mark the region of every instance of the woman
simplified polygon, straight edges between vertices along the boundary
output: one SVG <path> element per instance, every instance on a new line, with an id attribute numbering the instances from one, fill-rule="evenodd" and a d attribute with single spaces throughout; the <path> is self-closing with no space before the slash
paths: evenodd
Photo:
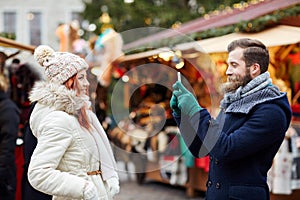
<path id="1" fill-rule="evenodd" d="M 45 68 L 45 74 L 48 80 L 36 83 L 31 92 L 29 97 L 31 102 L 37 102 L 30 117 L 30 126 L 34 135 L 37 137 L 38 142 L 30 161 L 28 172 L 28 178 L 31 185 L 38 190 L 48 194 L 53 195 L 53 199 L 73 199 L 96 200 L 103 200 L 112 199 L 114 195 L 119 192 L 119 181 L 114 156 L 110 145 L 106 135 L 96 116 L 90 109 L 90 103 L 87 92 L 89 85 L 86 72 L 88 65 L 83 59 L 76 55 L 64 52 L 56 52 L 48 46 L 42 45 L 35 50 L 34 57 L 37 62 Z"/>

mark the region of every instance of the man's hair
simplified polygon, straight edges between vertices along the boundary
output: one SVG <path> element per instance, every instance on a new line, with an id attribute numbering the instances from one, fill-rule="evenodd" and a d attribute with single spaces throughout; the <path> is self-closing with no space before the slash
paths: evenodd
<path id="1" fill-rule="evenodd" d="M 243 53 L 243 57 L 245 61 L 246 65 L 246 67 L 250 67 L 252 65 L 256 63 L 260 65 L 261 73 L 265 73 L 268 69 L 269 61 L 270 59 L 268 50 L 264 44 L 258 40 L 254 39 L 244 38 L 243 39 L 239 39 L 234 41 L 229 44 L 227 49 L 229 53 L 230 52 L 239 47 L 240 48 L 244 49 Z"/>

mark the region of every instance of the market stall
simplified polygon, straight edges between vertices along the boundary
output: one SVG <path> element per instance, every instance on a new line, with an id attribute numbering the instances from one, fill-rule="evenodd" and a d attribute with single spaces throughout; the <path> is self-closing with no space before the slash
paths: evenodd
<path id="1" fill-rule="evenodd" d="M 178 79 L 177 72 L 181 73 L 182 81 L 185 82 L 188 88 L 195 93 L 201 105 L 217 113 L 220 96 L 218 89 L 219 78 L 214 72 L 214 64 L 211 60 L 208 54 L 189 49 L 178 51 L 167 48 L 138 54 L 125 56 L 120 62 L 115 71 L 122 74 L 113 84 L 112 98 L 110 96 L 111 108 L 111 112 L 115 122 L 118 126 L 112 127 L 108 132 L 110 139 L 116 146 L 115 150 L 117 155 L 121 155 L 121 159 L 134 163 L 138 182 L 142 184 L 144 180 L 149 179 L 160 181 L 174 185 L 186 187 L 188 196 L 194 196 L 196 191 L 204 191 L 209 161 L 207 157 L 199 159 L 194 158 L 187 149 L 180 136 L 179 131 L 172 117 L 169 102 L 172 92 L 172 84 Z M 195 173 L 199 175 L 199 173 L 201 178 L 193 179 Z M 116 93 L 117 98 L 113 97 Z"/>
<path id="2" fill-rule="evenodd" d="M 122 83 L 122 101 L 128 113 L 122 116 L 128 116 L 123 131 L 112 131 L 111 138 L 120 143 L 119 147 L 124 146 L 137 155 L 143 155 L 143 157 L 133 156 L 137 163 L 143 163 L 138 165 L 139 183 L 147 178 L 182 186 L 187 187 L 187 196 L 194 196 L 196 191 L 205 191 L 205 185 L 207 177 L 208 163 L 207 158 L 199 159 L 192 158 L 185 154 L 182 160 L 177 157 L 180 154 L 186 153 L 185 148 L 180 146 L 180 137 L 173 137 L 172 134 L 177 135 L 175 130 L 170 126 L 164 127 L 159 122 L 160 132 L 155 132 L 149 135 L 147 131 L 148 125 L 155 126 L 155 120 L 150 114 L 157 105 L 165 109 L 166 119 L 158 118 L 158 122 L 172 121 L 170 115 L 170 109 L 168 106 L 168 102 L 171 96 L 171 86 L 177 79 L 176 73 L 179 71 L 182 75 L 184 81 L 188 84 L 202 106 L 208 108 L 213 114 L 218 112 L 218 106 L 219 102 L 222 97 L 219 88 L 219 84 L 223 82 L 225 75 L 227 55 L 226 50 L 227 45 L 233 40 L 239 38 L 248 37 L 258 39 L 264 42 L 268 47 L 270 51 L 271 62 L 269 70 L 273 79 L 273 83 L 282 90 L 287 92 L 291 103 L 294 102 L 299 103 L 299 98 L 292 100 L 299 91 L 298 79 L 299 73 L 295 73 L 300 59 L 298 55 L 300 36 L 300 27 L 284 26 L 280 25 L 258 33 L 249 34 L 235 33 L 223 36 L 189 43 L 179 44 L 173 47 L 167 47 L 125 56 L 120 62 L 118 69 L 121 73 L 120 79 L 126 77 Z M 277 194 L 271 194 L 271 199 L 289 199 L 294 198 L 299 195 L 299 190 L 295 189 L 290 191 L 289 195 Z M 124 139 L 132 129 L 125 129 L 132 126 L 131 122 L 141 128 L 134 133 L 138 134 Z M 180 151 L 170 155 L 170 151 L 165 150 L 173 146 L 177 143 L 176 151 Z M 173 163 L 170 168 L 164 168 L 160 167 L 169 162 Z M 140 132 L 142 139 L 137 141 Z M 292 81 L 291 78 L 291 69 L 294 77 Z M 174 178 L 174 174 L 183 175 Z M 183 162 L 184 168 L 179 164 Z M 297 83 L 292 85 L 290 81 Z M 166 148 L 162 148 L 164 143 Z M 132 150 L 133 147 L 139 148 Z M 118 122 L 122 121 L 120 117 Z M 179 64 L 183 62 L 183 66 Z M 162 149 L 158 149 L 159 145 Z"/>

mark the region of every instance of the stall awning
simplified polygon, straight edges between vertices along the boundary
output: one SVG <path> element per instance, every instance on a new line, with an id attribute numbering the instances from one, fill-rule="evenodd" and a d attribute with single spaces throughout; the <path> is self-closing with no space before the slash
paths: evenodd
<path id="1" fill-rule="evenodd" d="M 227 52 L 227 45 L 232 41 L 236 39 L 243 38 L 250 38 L 257 39 L 261 41 L 268 47 L 279 46 L 293 44 L 300 42 L 300 27 L 289 26 L 283 25 L 278 25 L 278 26 L 256 33 L 233 33 L 218 37 L 211 38 L 202 40 L 195 42 L 186 43 L 177 45 L 176 49 L 184 50 L 193 48 L 197 48 L 197 50 L 202 51 L 208 53 L 212 53 Z"/>
<path id="2" fill-rule="evenodd" d="M 239 38 L 250 38 L 257 39 L 261 41 L 268 47 L 279 46 L 293 44 L 300 42 L 300 27 L 289 26 L 283 25 L 278 25 L 278 26 L 268 29 L 258 33 L 234 33 L 218 37 L 211 38 L 198 41 L 190 42 L 176 45 L 172 50 L 179 50 L 183 51 L 192 50 L 199 51 L 205 53 L 221 53 L 227 51 L 227 45 L 232 41 Z M 165 48 L 161 48 L 149 51 L 128 55 L 124 57 L 123 61 L 127 61 L 137 59 L 145 58 L 151 56 L 156 55 L 162 52 L 171 51 L 171 49 L 167 47 L 163 47 Z"/>

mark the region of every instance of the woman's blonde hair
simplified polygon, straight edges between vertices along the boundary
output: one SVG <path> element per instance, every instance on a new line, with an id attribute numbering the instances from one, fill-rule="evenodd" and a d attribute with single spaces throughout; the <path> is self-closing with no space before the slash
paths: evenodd
<path id="1" fill-rule="evenodd" d="M 82 106 L 78 112 L 78 116 L 77 117 L 80 125 L 84 127 L 89 130 L 91 130 L 91 126 L 86 112 L 86 106 Z M 75 74 L 75 75 L 68 79 L 64 84 L 68 89 L 72 89 L 76 91 L 78 96 L 81 95 L 80 92 L 79 84 L 78 83 L 77 74 Z M 88 95 L 88 91 L 86 91 L 87 96 Z"/>
<path id="2" fill-rule="evenodd" d="M 8 92 L 6 91 L 8 91 L 9 83 L 7 78 L 2 74 L 0 74 L 0 91 Z"/>

